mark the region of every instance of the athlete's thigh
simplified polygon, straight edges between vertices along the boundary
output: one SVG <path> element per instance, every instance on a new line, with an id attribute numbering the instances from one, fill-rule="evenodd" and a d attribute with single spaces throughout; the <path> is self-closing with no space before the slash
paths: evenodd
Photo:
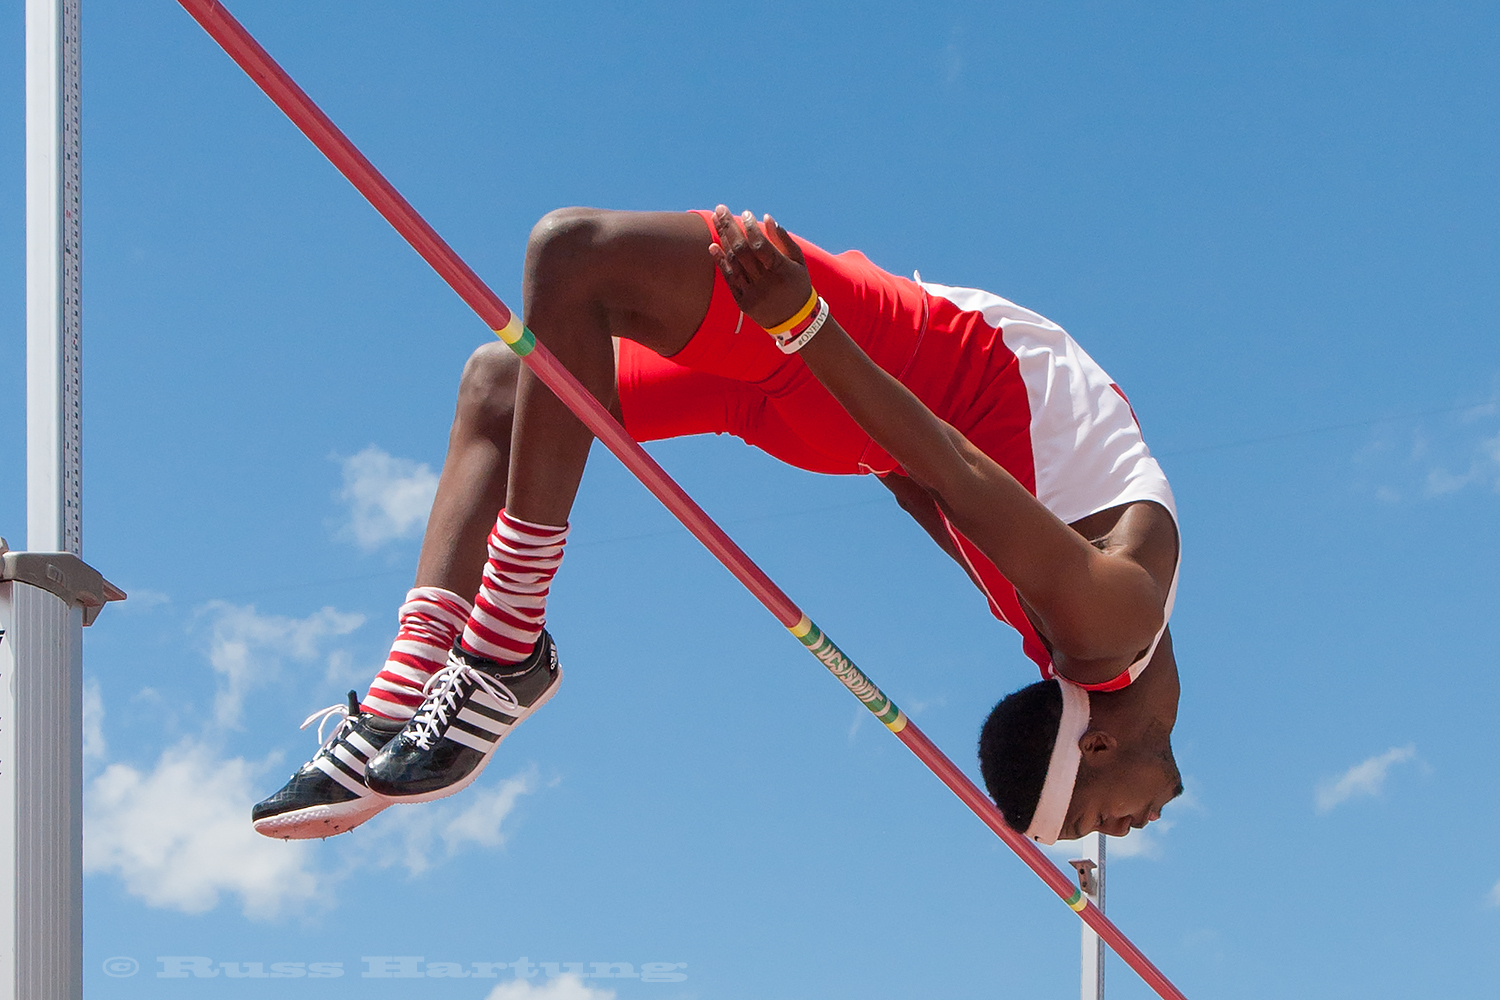
<path id="1" fill-rule="evenodd" d="M 829 452 L 822 436 L 805 434 L 798 428 L 813 430 L 820 424 L 789 420 L 778 404 L 752 385 L 717 375 L 691 370 L 628 340 L 617 341 L 617 384 L 621 415 L 627 431 L 638 441 L 660 440 L 699 434 L 730 434 L 788 464 L 809 471 L 827 474 L 858 473 L 857 449 L 848 456 Z M 847 415 L 833 403 L 839 415 L 848 421 Z"/>

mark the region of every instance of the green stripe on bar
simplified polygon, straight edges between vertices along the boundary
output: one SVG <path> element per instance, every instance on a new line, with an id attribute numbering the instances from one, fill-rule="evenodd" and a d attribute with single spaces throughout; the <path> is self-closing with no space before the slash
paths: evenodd
<path id="1" fill-rule="evenodd" d="M 904 719 L 901 712 L 867 676 L 814 624 L 805 619 L 790 630 L 809 650 L 821 662 L 883 723 L 899 732 L 904 726 Z M 802 634 L 797 634 L 803 628 L 807 630 Z"/>
<path id="2" fill-rule="evenodd" d="M 535 346 L 536 342 L 534 334 L 527 328 L 523 327 L 522 334 L 520 338 L 515 342 L 509 345 L 515 354 L 521 358 L 531 353 Z"/>
<path id="3" fill-rule="evenodd" d="M 524 327 L 518 318 L 513 314 L 505 327 L 494 331 L 495 335 L 512 348 L 515 354 L 524 357 L 534 349 L 536 341 L 534 336 L 528 328 Z"/>

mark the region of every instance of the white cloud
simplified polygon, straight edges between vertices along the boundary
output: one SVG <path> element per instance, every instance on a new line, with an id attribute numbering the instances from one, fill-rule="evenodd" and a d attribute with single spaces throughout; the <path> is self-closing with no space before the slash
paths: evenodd
<path id="1" fill-rule="evenodd" d="M 383 663 L 371 663 L 357 659 L 347 650 L 339 649 L 333 651 L 328 655 L 324 681 L 329 686 L 342 688 L 367 686 L 372 678 L 382 669 Z"/>
<path id="2" fill-rule="evenodd" d="M 1491 905 L 1500 906 L 1500 881 L 1497 882 L 1488 895 L 1488 899 Z"/>
<path id="3" fill-rule="evenodd" d="M 1430 499 L 1450 496 L 1473 487 L 1500 493 L 1500 433 L 1496 433 L 1496 416 L 1500 414 L 1500 396 L 1482 404 L 1429 415 L 1412 428 L 1405 420 L 1393 420 L 1378 427 L 1370 441 L 1355 454 L 1353 462 L 1371 477 L 1362 484 L 1384 503 L 1397 503 L 1408 497 Z"/>
<path id="4" fill-rule="evenodd" d="M 89 783 L 86 794 L 85 872 L 118 875 L 128 892 L 152 906 L 202 914 L 218 905 L 223 893 L 239 897 L 246 917 L 265 919 L 308 904 L 319 896 L 324 880 L 311 869 L 310 845 L 269 840 L 255 834 L 248 817 L 265 769 L 239 758 L 222 760 L 214 748 L 190 738 L 165 751 L 151 769 L 144 771 L 125 763 L 113 763 Z"/>
<path id="5" fill-rule="evenodd" d="M 337 497 L 349 505 L 349 520 L 339 531 L 340 536 L 352 538 L 360 548 L 371 551 L 390 541 L 417 535 L 423 530 L 437 488 L 438 478 L 428 465 L 394 457 L 373 444 L 360 452 L 342 460 L 343 488 Z"/>
<path id="6" fill-rule="evenodd" d="M 498 985 L 486 996 L 485 1000 L 613 1000 L 616 996 L 615 991 L 596 989 L 586 986 L 576 975 L 566 974 L 538 986 L 526 979 L 518 979 Z"/>
<path id="7" fill-rule="evenodd" d="M 85 787 L 85 871 L 118 877 L 127 892 L 152 906 L 190 913 L 205 913 L 228 899 L 236 900 L 249 918 L 266 919 L 328 905 L 331 888 L 343 878 L 371 869 L 402 865 L 414 876 L 469 850 L 497 850 L 506 842 L 505 824 L 520 797 L 539 787 L 535 768 L 440 803 L 393 808 L 353 836 L 338 838 L 327 845 L 266 839 L 254 832 L 249 820 L 251 805 L 277 785 L 271 758 L 260 762 L 227 756 L 217 735 L 226 723 L 237 723 L 246 694 L 275 670 L 281 661 L 312 661 L 327 657 L 329 674 L 350 669 L 339 650 L 328 651 L 329 641 L 358 627 L 364 618 L 327 608 L 303 618 L 261 615 L 254 609 L 217 602 L 201 609 L 211 636 L 206 653 L 217 680 L 214 717 L 199 736 L 181 740 L 147 767 L 125 762 L 105 763 L 104 704 L 96 682 L 85 686 L 85 731 L 89 757 L 104 767 Z M 160 698 L 149 689 L 136 694 L 133 703 Z M 310 739 L 298 747 L 297 756 L 314 748 Z M 568 993 L 536 993 L 544 997 L 571 998 Z"/>
<path id="8" fill-rule="evenodd" d="M 1176 823 L 1171 819 L 1160 819 L 1139 830 L 1132 830 L 1124 837 L 1108 837 L 1106 845 L 1106 866 L 1113 861 L 1128 857 L 1159 858 L 1162 852 L 1161 836 L 1169 831 Z M 1052 845 L 1043 847 L 1044 852 L 1051 856 L 1059 865 L 1064 865 L 1069 861 L 1084 855 L 1084 845 L 1089 841 L 1087 836 L 1075 841 L 1059 841 Z"/>
<path id="9" fill-rule="evenodd" d="M 301 619 L 257 613 L 254 606 L 241 606 L 214 600 L 200 610 L 211 619 L 209 661 L 221 680 L 214 702 L 214 721 L 221 726 L 238 726 L 245 696 L 252 688 L 271 679 L 283 658 L 304 662 L 318 660 L 326 640 L 351 633 L 366 621 L 363 615 L 344 613 L 328 607 Z"/>
<path id="10" fill-rule="evenodd" d="M 1159 858 L 1163 851 L 1162 839 L 1175 825 L 1175 820 L 1168 818 L 1162 818 L 1139 830 L 1132 829 L 1122 838 L 1109 837 L 1106 852 L 1106 860 L 1111 860 L 1130 857 Z"/>
<path id="11" fill-rule="evenodd" d="M 145 588 L 127 587 L 128 599 L 121 603 L 113 606 L 112 613 L 115 608 L 131 612 L 145 612 L 171 603 L 171 597 L 166 593 Z"/>
<path id="12" fill-rule="evenodd" d="M 103 760 L 107 755 L 107 746 L 103 733 L 103 723 L 104 711 L 100 686 L 96 678 L 87 678 L 84 685 L 82 703 L 83 729 L 83 756 L 86 762 Z"/>
<path id="13" fill-rule="evenodd" d="M 387 867 L 399 863 L 412 875 L 418 875 L 470 846 L 498 849 L 507 840 L 501 826 L 514 808 L 519 797 L 534 791 L 537 786 L 536 768 L 530 768 L 492 787 L 474 787 L 451 799 L 423 805 L 418 809 L 399 807 L 386 812 L 365 827 L 359 840 L 349 842 L 351 862 L 359 866 Z"/>
<path id="14" fill-rule="evenodd" d="M 1391 768 L 1397 764 L 1412 760 L 1416 754 L 1414 744 L 1390 749 L 1384 753 L 1369 758 L 1354 766 L 1337 778 L 1326 780 L 1319 785 L 1316 794 L 1316 808 L 1319 813 L 1326 813 L 1352 798 L 1359 797 L 1373 797 L 1379 795 Z"/>
<path id="15" fill-rule="evenodd" d="M 1108 837 L 1106 847 L 1106 862 L 1131 857 L 1154 859 L 1161 857 L 1164 849 L 1163 838 L 1175 827 L 1183 812 L 1203 812 L 1205 808 L 1193 791 L 1199 784 L 1189 775 L 1184 780 L 1189 788 L 1166 807 L 1170 814 L 1152 822 L 1142 829 L 1130 829 L 1124 837 Z M 1060 863 L 1079 857 L 1082 853 L 1084 838 L 1076 841 L 1060 841 L 1044 850 Z"/>
<path id="16" fill-rule="evenodd" d="M 469 844 L 491 848 L 502 847 L 505 838 L 501 832 L 501 825 L 514 807 L 518 797 L 535 790 L 536 780 L 534 769 L 506 780 L 497 788 L 480 790 L 468 796 L 460 811 L 444 823 L 441 829 L 441 836 L 451 855 Z"/>

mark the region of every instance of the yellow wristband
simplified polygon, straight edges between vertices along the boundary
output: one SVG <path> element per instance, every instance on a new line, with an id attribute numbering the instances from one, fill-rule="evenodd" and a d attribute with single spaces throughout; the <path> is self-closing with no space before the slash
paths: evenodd
<path id="1" fill-rule="evenodd" d="M 805 305 L 798 310 L 793 316 L 784 322 L 772 328 L 767 328 L 766 332 L 774 337 L 787 332 L 807 318 L 816 307 L 819 299 L 818 293 L 813 289 Z"/>

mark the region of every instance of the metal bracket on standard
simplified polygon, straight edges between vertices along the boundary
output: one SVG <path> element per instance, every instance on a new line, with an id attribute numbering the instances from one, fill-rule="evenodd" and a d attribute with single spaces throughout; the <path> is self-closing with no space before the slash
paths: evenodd
<path id="1" fill-rule="evenodd" d="M 48 591 L 68 604 L 83 607 L 83 625 L 91 625 L 107 602 L 126 600 L 126 593 L 104 579 L 102 575 L 75 555 L 67 552 L 11 552 L 4 538 L 0 538 L 0 581 L 17 581 Z"/>
<path id="2" fill-rule="evenodd" d="M 1080 889 L 1089 896 L 1095 896 L 1098 892 L 1098 882 L 1094 873 L 1097 866 L 1095 861 L 1088 859 L 1075 859 L 1068 862 L 1076 870 Z"/>

